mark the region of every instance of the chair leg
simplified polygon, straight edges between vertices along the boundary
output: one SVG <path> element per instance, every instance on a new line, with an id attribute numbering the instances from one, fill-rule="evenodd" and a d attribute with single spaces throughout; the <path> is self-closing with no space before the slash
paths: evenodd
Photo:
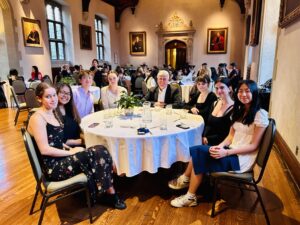
<path id="1" fill-rule="evenodd" d="M 14 125 L 16 125 L 18 120 L 19 112 L 20 114 L 20 109 L 18 109 L 16 114 L 14 122 L 15 122 Z"/>
<path id="2" fill-rule="evenodd" d="M 36 186 L 36 191 L 34 197 L 30 211 L 30 215 L 34 214 L 33 213 L 34 208 L 37 198 L 39 192 L 39 188 L 37 187 Z"/>
<path id="3" fill-rule="evenodd" d="M 92 213 L 91 206 L 90 193 L 88 187 L 86 187 L 86 196 L 89 213 L 89 216 L 90 224 L 94 223 L 93 222 Z"/>
<path id="4" fill-rule="evenodd" d="M 258 195 L 258 199 L 259 199 L 262 209 L 264 213 L 267 225 L 270 225 L 270 223 L 268 215 L 266 210 L 261 196 L 258 188 L 256 184 L 254 185 L 257 195 Z"/>
<path id="5" fill-rule="evenodd" d="M 39 221 L 38 220 L 38 225 L 41 225 L 42 223 L 43 218 L 45 211 L 48 201 L 48 197 L 43 198 L 44 201 L 43 202 L 41 211 Z"/>
<path id="6" fill-rule="evenodd" d="M 215 180 L 214 178 L 214 189 L 212 202 L 211 217 L 213 218 L 215 215 L 215 206 L 217 198 L 218 183 L 216 178 Z"/>

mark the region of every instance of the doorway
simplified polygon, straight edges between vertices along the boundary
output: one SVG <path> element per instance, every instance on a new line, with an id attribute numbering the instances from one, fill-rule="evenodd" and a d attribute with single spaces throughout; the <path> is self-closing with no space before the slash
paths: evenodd
<path id="1" fill-rule="evenodd" d="M 176 40 L 175 40 L 168 42 L 165 46 L 165 64 L 167 65 L 171 65 L 174 69 L 183 68 L 184 65 L 186 65 L 186 59 L 187 49 L 187 45 L 182 41 Z"/>

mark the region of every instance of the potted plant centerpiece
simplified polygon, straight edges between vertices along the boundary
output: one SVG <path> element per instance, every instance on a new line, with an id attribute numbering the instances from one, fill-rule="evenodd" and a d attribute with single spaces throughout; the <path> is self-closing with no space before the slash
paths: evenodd
<path id="1" fill-rule="evenodd" d="M 129 94 L 129 95 L 125 92 L 124 91 L 121 95 L 120 100 L 116 101 L 118 108 L 124 109 L 124 112 L 126 116 L 132 116 L 133 114 L 133 110 L 135 106 L 141 106 L 141 100 L 137 97 L 134 96 L 133 93 Z"/>

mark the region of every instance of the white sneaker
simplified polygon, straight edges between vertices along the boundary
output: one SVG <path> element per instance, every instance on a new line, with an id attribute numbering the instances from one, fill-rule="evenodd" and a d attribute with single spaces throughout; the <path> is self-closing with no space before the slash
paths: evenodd
<path id="1" fill-rule="evenodd" d="M 196 206 L 198 205 L 196 196 L 192 197 L 190 197 L 186 194 L 176 198 L 171 201 L 171 205 L 174 207 L 184 207 L 189 206 L 187 207 Z"/>
<path id="2" fill-rule="evenodd" d="M 177 190 L 182 189 L 189 187 L 189 181 L 185 181 L 183 178 L 183 176 L 179 176 L 179 177 L 168 182 L 168 184 L 169 188 Z"/>

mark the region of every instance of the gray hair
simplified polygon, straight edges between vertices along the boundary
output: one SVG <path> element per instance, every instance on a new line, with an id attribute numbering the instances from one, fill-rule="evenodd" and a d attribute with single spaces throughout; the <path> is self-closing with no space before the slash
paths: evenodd
<path id="1" fill-rule="evenodd" d="M 165 70 L 160 70 L 157 75 L 157 79 L 159 77 L 169 77 L 169 73 Z"/>

